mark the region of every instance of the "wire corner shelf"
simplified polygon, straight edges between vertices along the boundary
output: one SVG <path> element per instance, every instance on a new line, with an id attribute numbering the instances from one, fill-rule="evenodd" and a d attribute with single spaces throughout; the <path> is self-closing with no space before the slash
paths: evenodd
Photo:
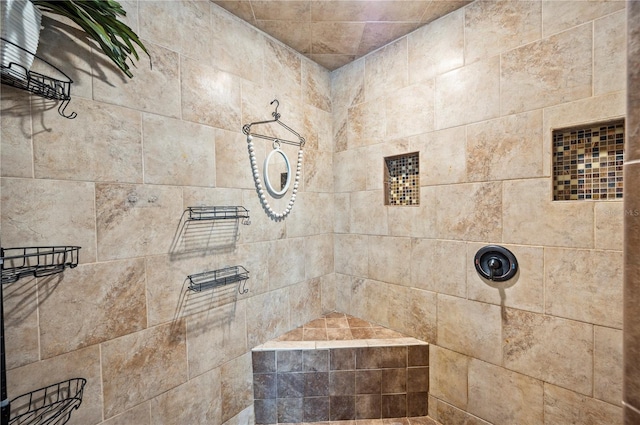
<path id="1" fill-rule="evenodd" d="M 200 292 L 204 290 L 220 287 L 240 282 L 243 282 L 242 287 L 238 286 L 238 292 L 241 294 L 245 294 L 250 291 L 245 287 L 245 283 L 249 278 L 249 273 L 246 268 L 240 265 L 231 266 L 216 270 L 207 271 L 202 273 L 193 274 L 188 276 L 189 284 L 189 289 L 196 292 Z"/>
<path id="2" fill-rule="evenodd" d="M 192 221 L 214 220 L 237 219 L 242 219 L 242 224 L 249 225 L 250 223 L 249 211 L 245 208 L 241 206 L 204 206 L 200 207 L 187 207 L 188 216 L 187 220 Z"/>
<path id="3" fill-rule="evenodd" d="M 16 47 L 25 52 L 34 58 L 44 63 L 65 78 L 64 80 L 51 77 L 27 69 L 23 66 L 15 62 L 11 62 L 6 65 L 0 65 L 0 69 L 1 83 L 7 85 L 29 92 L 49 100 L 61 101 L 58 110 L 59 114 L 64 117 L 70 119 L 75 119 L 78 113 L 74 112 L 67 114 L 65 110 L 71 99 L 70 90 L 73 82 L 67 75 L 54 65 L 30 51 L 15 43 L 4 38 L 0 38 L 3 43 L 8 43 Z"/>
<path id="4" fill-rule="evenodd" d="M 86 383 L 85 378 L 73 378 L 68 380 L 32 391 L 12 399 L 10 403 L 13 417 L 9 421 L 9 425 L 63 425 L 69 420 L 72 412 L 80 407 L 82 400 L 84 387 Z"/>
<path id="5" fill-rule="evenodd" d="M 41 246 L 39 247 L 30 247 L 0 248 L 0 259 L 1 277 L 0 281 L 2 284 L 15 282 L 22 277 L 31 275 L 35 277 L 42 277 L 60 273 L 67 267 L 72 268 L 78 266 L 79 250 L 82 248 L 78 246 Z"/>

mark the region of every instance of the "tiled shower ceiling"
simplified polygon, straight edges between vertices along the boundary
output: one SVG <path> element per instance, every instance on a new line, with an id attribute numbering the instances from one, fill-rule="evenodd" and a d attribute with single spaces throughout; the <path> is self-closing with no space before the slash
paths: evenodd
<path id="1" fill-rule="evenodd" d="M 426 24 L 471 2 L 471 0 L 464 1 L 444 0 L 380 0 L 376 1 L 328 0 L 305 1 L 287 0 L 212 0 L 218 5 L 289 46 L 330 70 L 336 69 Z"/>

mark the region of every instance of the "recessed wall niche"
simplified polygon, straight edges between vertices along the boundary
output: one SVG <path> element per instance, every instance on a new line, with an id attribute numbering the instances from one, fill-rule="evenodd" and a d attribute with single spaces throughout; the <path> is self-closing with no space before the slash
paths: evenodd
<path id="1" fill-rule="evenodd" d="M 385 205 L 406 206 L 418 206 L 420 197 L 419 164 L 419 152 L 415 152 L 394 156 L 384 158 L 384 183 Z"/>
<path id="2" fill-rule="evenodd" d="M 588 124 L 584 126 L 553 130 L 553 197 L 554 201 L 569 200 L 621 200 L 623 196 L 624 129 L 624 119 L 604 123 Z"/>

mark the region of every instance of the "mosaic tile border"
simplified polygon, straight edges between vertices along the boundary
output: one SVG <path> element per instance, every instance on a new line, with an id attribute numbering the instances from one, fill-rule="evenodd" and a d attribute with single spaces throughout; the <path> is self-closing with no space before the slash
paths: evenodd
<path id="1" fill-rule="evenodd" d="M 419 162 L 419 152 L 413 152 L 384 158 L 384 175 L 385 205 L 404 206 L 418 206 L 420 197 Z"/>
<path id="2" fill-rule="evenodd" d="M 555 130 L 552 135 L 553 143 L 553 197 L 554 201 L 569 200 L 621 200 L 623 196 L 624 131 L 624 119 L 609 122 Z"/>

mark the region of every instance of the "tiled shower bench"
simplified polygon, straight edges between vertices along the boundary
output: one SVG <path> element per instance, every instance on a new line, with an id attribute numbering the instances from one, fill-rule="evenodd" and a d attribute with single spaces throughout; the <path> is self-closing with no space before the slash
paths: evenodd
<path id="1" fill-rule="evenodd" d="M 362 420 L 369 419 L 378 423 L 393 423 L 382 418 L 413 418 L 396 422 L 405 425 L 434 423 L 427 419 L 429 380 L 429 347 L 427 343 L 342 313 L 331 313 L 253 349 L 252 355 L 254 390 L 254 405 L 256 424 L 308 423 L 315 422 Z"/>

